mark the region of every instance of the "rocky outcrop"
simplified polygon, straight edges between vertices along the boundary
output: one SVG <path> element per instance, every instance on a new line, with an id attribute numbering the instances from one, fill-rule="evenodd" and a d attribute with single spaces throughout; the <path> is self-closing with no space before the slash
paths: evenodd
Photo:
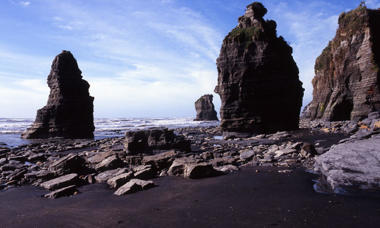
<path id="1" fill-rule="evenodd" d="M 366 117 L 369 113 L 380 109 L 380 72 L 379 68 L 380 64 L 380 34 L 379 30 L 380 22 L 380 10 L 370 10 L 363 6 L 359 6 L 358 8 L 349 12 L 341 14 L 339 18 L 339 27 L 334 38 L 323 51 L 321 55 L 317 58 L 315 66 L 315 76 L 312 82 L 314 88 L 312 101 L 304 110 L 303 117 L 311 119 L 322 119 L 330 121 L 355 120 Z"/>
<path id="2" fill-rule="evenodd" d="M 51 71 L 47 80 L 50 90 L 50 94 L 48 100 L 47 105 L 38 111 L 34 124 L 22 134 L 22 138 L 48 138 L 53 137 L 76 138 L 93 138 L 94 125 L 93 120 L 93 102 L 94 98 L 89 95 L 89 86 L 88 82 L 82 79 L 81 71 L 78 67 L 77 62 L 73 56 L 69 51 L 64 51 L 56 56 L 52 64 Z"/>
<path id="3" fill-rule="evenodd" d="M 380 151 L 379 147 L 380 143 L 380 134 L 368 139 L 351 141 L 334 146 L 326 153 L 318 157 L 315 164 L 315 170 L 320 172 L 323 178 L 321 183 L 325 187 L 327 186 L 329 190 L 338 193 L 345 192 L 372 191 L 380 191 Z"/>
<path id="4" fill-rule="evenodd" d="M 179 135 L 175 135 L 174 131 L 166 128 L 153 128 L 146 130 L 142 130 L 130 131 L 126 132 L 126 135 L 124 143 L 124 148 L 128 154 L 151 153 L 155 151 L 164 150 L 177 149 L 183 151 L 190 151 L 190 142 L 183 137 Z"/>
<path id="5" fill-rule="evenodd" d="M 213 102 L 213 95 L 205 95 L 201 97 L 195 102 L 195 107 L 197 115 L 194 121 L 211 121 L 218 120 L 217 115 Z"/>
<path id="6" fill-rule="evenodd" d="M 299 117 L 303 94 L 303 88 L 298 76 L 298 68 L 292 57 L 292 49 L 281 36 L 277 38 L 276 22 L 271 20 L 266 21 L 262 18 L 268 10 L 260 3 L 256 2 L 247 6 L 245 15 L 239 18 L 239 25 L 230 32 L 224 40 L 217 63 L 218 75 L 218 84 L 214 91 L 220 95 L 222 101 L 220 113 L 221 117 L 221 126 L 225 134 L 229 132 L 238 132 L 242 134 L 261 133 L 298 129 Z"/>

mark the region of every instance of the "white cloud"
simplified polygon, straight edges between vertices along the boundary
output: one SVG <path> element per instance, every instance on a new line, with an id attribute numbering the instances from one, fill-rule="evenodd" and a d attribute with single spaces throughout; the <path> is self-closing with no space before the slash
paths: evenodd
<path id="1" fill-rule="evenodd" d="M 95 99 L 95 117 L 115 116 L 168 115 L 188 115 L 194 112 L 193 102 L 205 93 L 212 93 L 217 79 L 215 60 L 218 55 L 224 35 L 219 27 L 205 15 L 185 7 L 178 7 L 174 0 L 148 1 L 131 1 L 127 4 L 119 4 L 126 1 L 98 1 L 94 2 L 82 1 L 41 0 L 47 21 L 59 32 L 44 34 L 48 46 L 53 44 L 63 49 L 72 50 L 77 59 L 85 79 L 91 84 L 90 90 Z M 294 49 L 294 57 L 300 69 L 300 76 L 306 89 L 305 104 L 310 101 L 312 91 L 311 80 L 314 76 L 314 61 L 334 35 L 337 24 L 337 15 L 323 12 L 326 4 L 315 1 L 302 4 L 302 11 L 289 2 L 269 3 L 267 7 L 272 18 L 277 20 L 279 35 L 287 34 L 286 38 Z M 15 50 L 11 51 L 0 46 L 0 78 L 12 87 L 0 85 L 0 95 L 13 101 L 18 111 L 34 116 L 36 110 L 46 102 L 48 88 L 45 81 L 50 69 L 50 65 L 54 56 L 35 56 Z M 239 1 L 231 1 L 221 7 L 235 12 L 239 10 L 243 15 L 244 7 Z M 377 5 L 379 0 L 369 0 L 366 5 Z M 11 112 L 2 109 L 0 115 Z M 213 100 L 219 104 L 219 96 Z M 25 102 L 25 97 L 30 98 L 30 102 Z"/>
<path id="2" fill-rule="evenodd" d="M 170 5 L 166 5 L 164 11 L 166 12 L 164 16 L 156 4 L 150 8 L 139 8 L 139 11 L 129 9 L 123 10 L 120 6 L 121 14 L 114 13 L 111 9 L 105 8 L 100 12 L 93 12 L 81 8 L 77 5 L 54 1 L 50 7 L 59 9 L 55 17 L 66 19 L 63 21 L 55 19 L 53 23 L 61 28 L 65 25 L 70 25 L 73 30 L 80 31 L 85 35 L 84 39 L 78 39 L 69 41 L 86 48 L 94 55 L 107 62 L 113 62 L 112 66 L 101 63 L 102 67 L 96 66 L 100 62 L 77 60 L 86 78 L 91 85 L 91 92 L 95 99 L 95 113 L 100 117 L 122 112 L 126 115 L 142 113 L 147 109 L 151 115 L 160 115 L 160 107 L 183 107 L 178 110 L 177 115 L 185 115 L 194 111 L 193 103 L 197 98 L 205 93 L 212 93 L 216 83 L 217 75 L 215 60 L 218 54 L 222 37 L 201 15 L 187 8 L 174 8 Z M 97 68 L 108 69 L 109 75 L 100 75 L 96 72 Z M 97 74 L 97 78 L 91 78 L 93 74 Z M 127 23 L 130 21 L 138 21 L 138 23 Z M 166 110 L 161 113 L 171 113 Z M 67 41 L 65 36 L 60 38 Z"/>
<path id="3" fill-rule="evenodd" d="M 20 1 L 19 4 L 24 7 L 27 7 L 31 5 L 31 2 L 29 1 Z"/>
<path id="4" fill-rule="evenodd" d="M 380 8 L 380 1 L 376 0 L 367 0 L 366 3 L 367 7 L 372 8 Z"/>
<path id="5" fill-rule="evenodd" d="M 327 46 L 329 40 L 333 39 L 338 25 L 338 15 L 327 13 L 319 9 L 323 9 L 327 3 L 323 2 L 313 2 L 306 6 L 302 5 L 302 10 L 298 10 L 298 8 L 287 4 L 279 4 L 274 10 L 278 26 L 279 34 L 280 36 L 285 30 L 289 37 L 284 38 L 289 42 L 293 49 L 293 56 L 299 68 L 300 74 L 300 79 L 303 83 L 305 90 L 303 106 L 307 105 L 312 99 L 312 94 L 313 88 L 311 82 L 315 75 L 314 68 L 316 58 L 321 54 L 323 49 Z"/>

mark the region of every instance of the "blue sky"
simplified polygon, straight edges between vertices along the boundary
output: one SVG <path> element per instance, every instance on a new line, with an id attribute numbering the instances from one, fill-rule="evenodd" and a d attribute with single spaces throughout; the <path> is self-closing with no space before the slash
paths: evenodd
<path id="1" fill-rule="evenodd" d="M 95 117 L 191 117 L 195 115 L 194 101 L 203 94 L 212 93 L 217 81 L 217 74 L 215 62 L 225 35 L 236 26 L 238 17 L 244 14 L 245 6 L 253 1 L 243 0 L 57 0 L 1 0 L 0 5 L 0 117 L 34 117 L 38 108 L 43 107 L 46 103 L 49 92 L 46 81 L 53 58 L 63 50 L 70 50 L 76 58 L 85 78 L 91 85 L 90 92 L 95 98 Z M 356 8 L 361 1 L 340 1 L 336 0 L 324 1 L 298 1 L 264 0 L 263 3 L 269 11 L 265 18 L 277 20 L 278 34 L 283 36 L 294 49 L 294 57 L 300 70 L 300 77 L 304 84 L 305 91 L 304 104 L 308 103 L 311 99 L 312 90 L 311 81 L 314 75 L 314 61 L 335 34 L 338 16 L 341 12 Z M 369 0 L 367 6 L 373 8 L 380 8 L 380 0 Z M 219 95 L 214 94 L 214 99 L 218 110 L 220 105 Z"/>

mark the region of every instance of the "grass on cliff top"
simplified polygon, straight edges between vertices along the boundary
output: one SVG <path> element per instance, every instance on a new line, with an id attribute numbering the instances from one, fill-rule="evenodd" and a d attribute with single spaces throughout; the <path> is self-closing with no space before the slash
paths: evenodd
<path id="1" fill-rule="evenodd" d="M 242 28 L 236 27 L 229 33 L 227 37 L 233 40 L 236 39 L 240 42 L 245 42 L 245 47 L 247 47 L 251 44 L 253 40 L 258 40 L 262 34 L 263 33 L 262 29 L 258 27 L 254 27 Z"/>
<path id="2" fill-rule="evenodd" d="M 332 55 L 331 51 L 340 45 L 341 41 L 346 40 L 347 38 L 351 39 L 353 35 L 359 32 L 363 32 L 363 30 L 368 22 L 368 17 L 366 17 L 368 12 L 366 6 L 362 5 L 353 10 L 346 13 L 342 13 L 339 17 L 339 27 L 336 36 L 334 40 L 330 41 L 327 47 L 323 50 L 321 55 L 317 59 L 315 65 L 315 71 L 317 71 L 328 68 L 331 61 Z"/>
<path id="3" fill-rule="evenodd" d="M 360 5 L 359 7 L 353 10 L 346 13 L 342 13 L 339 17 L 339 31 L 343 32 L 343 30 L 346 34 L 345 37 L 350 37 L 356 33 L 363 30 L 368 23 L 368 19 L 367 14 L 368 16 L 368 10 L 364 5 Z"/>

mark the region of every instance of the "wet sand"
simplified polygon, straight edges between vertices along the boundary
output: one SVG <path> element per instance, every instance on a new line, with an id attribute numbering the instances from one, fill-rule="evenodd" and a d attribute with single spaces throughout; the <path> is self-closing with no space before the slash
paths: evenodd
<path id="1" fill-rule="evenodd" d="M 380 227 L 380 198 L 358 197 L 317 194 L 313 190 L 312 175 L 299 170 L 286 174 L 278 173 L 276 169 L 251 167 L 235 173 L 221 177 L 198 180 L 187 180 L 177 177 L 167 177 L 156 179 L 155 182 L 159 187 L 135 194 L 118 197 L 113 195 L 106 185 L 99 184 L 84 186 L 79 189 L 82 193 L 73 197 L 66 197 L 53 200 L 39 197 L 47 192 L 38 188 L 29 186 L 16 188 L 0 193 L 0 213 L 1 227 L 182 227 L 331 227 Z"/>

